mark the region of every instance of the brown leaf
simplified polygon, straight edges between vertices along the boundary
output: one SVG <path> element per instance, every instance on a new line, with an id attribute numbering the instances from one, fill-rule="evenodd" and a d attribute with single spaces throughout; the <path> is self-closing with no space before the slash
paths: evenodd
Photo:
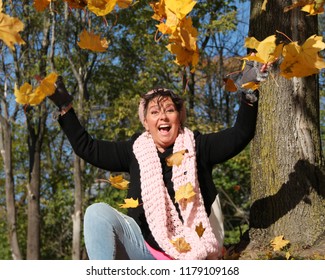
<path id="1" fill-rule="evenodd" d="M 190 244 L 186 242 L 185 238 L 181 237 L 182 238 L 178 238 L 175 240 L 170 240 L 170 241 L 177 250 L 177 251 L 181 253 L 185 253 L 191 250 L 191 248 Z"/>
<path id="2" fill-rule="evenodd" d="M 203 233 L 204 233 L 205 229 L 202 224 L 202 222 L 199 222 L 201 223 L 197 226 L 196 227 L 195 231 L 196 231 L 199 237 L 202 237 Z"/>
<path id="3" fill-rule="evenodd" d="M 167 166 L 171 166 L 175 165 L 178 166 L 181 164 L 185 153 L 188 153 L 188 150 L 186 149 L 177 152 L 167 157 L 166 160 Z"/>

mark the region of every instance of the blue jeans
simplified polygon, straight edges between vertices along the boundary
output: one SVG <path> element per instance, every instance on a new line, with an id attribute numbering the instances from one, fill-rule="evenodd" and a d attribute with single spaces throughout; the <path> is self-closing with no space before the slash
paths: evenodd
<path id="1" fill-rule="evenodd" d="M 84 219 L 84 231 L 85 243 L 89 259 L 92 260 L 112 260 L 116 259 L 125 260 L 153 260 L 154 258 L 147 249 L 143 236 L 139 227 L 132 218 L 122 213 L 105 203 L 95 203 L 87 208 Z"/>

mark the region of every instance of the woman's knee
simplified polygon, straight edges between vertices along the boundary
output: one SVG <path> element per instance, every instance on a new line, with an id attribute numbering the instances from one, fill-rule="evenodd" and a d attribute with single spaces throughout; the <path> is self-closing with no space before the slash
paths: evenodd
<path id="1" fill-rule="evenodd" d="M 85 219 L 85 223 L 89 223 L 87 222 L 93 223 L 97 221 L 101 222 L 105 221 L 112 222 L 116 220 L 116 216 L 118 212 L 114 208 L 109 205 L 105 203 L 99 202 L 101 203 L 95 203 L 87 207 L 85 214 L 84 221 Z"/>

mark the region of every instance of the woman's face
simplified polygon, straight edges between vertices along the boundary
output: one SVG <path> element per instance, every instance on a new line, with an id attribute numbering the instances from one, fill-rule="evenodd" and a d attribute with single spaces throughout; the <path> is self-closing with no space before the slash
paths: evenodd
<path id="1" fill-rule="evenodd" d="M 147 110 L 144 121 L 144 125 L 147 131 L 151 134 L 156 145 L 159 151 L 163 152 L 168 147 L 172 145 L 175 141 L 178 135 L 180 127 L 180 117 L 175 105 L 170 97 L 168 97 L 159 100 L 159 105 L 156 98 L 150 101 L 148 105 Z"/>

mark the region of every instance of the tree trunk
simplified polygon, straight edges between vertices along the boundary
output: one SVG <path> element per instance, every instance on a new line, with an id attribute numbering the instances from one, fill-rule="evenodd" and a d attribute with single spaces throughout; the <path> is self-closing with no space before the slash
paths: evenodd
<path id="1" fill-rule="evenodd" d="M 1 154 L 3 158 L 5 178 L 6 204 L 7 218 L 8 228 L 9 242 L 13 260 L 21 260 L 22 258 L 19 245 L 16 225 L 17 221 L 16 217 L 15 196 L 15 192 L 13 175 L 12 156 L 12 147 L 11 128 L 10 123 L 8 119 L 7 104 L 3 100 L 3 106 L 1 106 L 4 110 L 3 115 L 0 115 L 0 146 Z"/>
<path id="2" fill-rule="evenodd" d="M 286 79 L 279 75 L 279 67 L 275 65 L 274 70 L 266 83 L 261 86 L 259 109 L 256 133 L 251 146 L 252 174 L 250 221 L 249 237 L 251 246 L 268 246 L 271 239 L 280 235 L 289 240 L 294 249 L 313 245 L 324 232 L 325 224 L 325 210 L 324 206 L 325 190 L 325 178 L 322 157 L 320 137 L 318 80 L 316 75 L 305 78 L 298 78 Z M 260 11 L 262 0 L 251 0 L 250 35 L 260 40 L 276 33 L 276 29 L 283 32 L 294 41 L 298 41 L 300 45 L 310 36 L 317 33 L 317 18 L 309 16 L 297 9 L 283 14 L 283 8 L 291 4 L 291 1 L 268 1 L 266 13 Z M 285 37 L 280 34 L 281 39 L 285 41 Z M 277 21 L 273 20 L 276 15 Z"/>
<path id="3" fill-rule="evenodd" d="M 28 137 L 30 164 L 30 171 L 29 173 L 30 177 L 29 182 L 27 186 L 28 190 L 28 219 L 27 242 L 27 259 L 30 260 L 40 259 L 40 223 L 41 219 L 40 214 L 40 190 L 41 180 L 40 176 L 41 168 L 41 148 L 43 140 L 45 127 L 46 115 L 44 112 L 45 108 L 44 102 L 39 108 L 39 112 L 40 116 L 35 120 L 38 120 L 34 124 L 32 120 L 33 116 L 27 115 L 27 119 L 29 135 Z M 35 114 L 35 110 L 31 113 Z"/>

